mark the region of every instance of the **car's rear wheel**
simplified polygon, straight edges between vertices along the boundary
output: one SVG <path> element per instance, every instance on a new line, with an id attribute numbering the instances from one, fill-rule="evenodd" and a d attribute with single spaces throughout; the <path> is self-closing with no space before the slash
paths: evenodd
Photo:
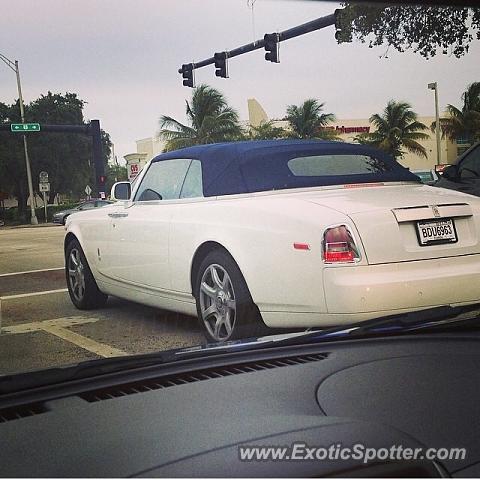
<path id="1" fill-rule="evenodd" d="M 98 308 L 104 306 L 107 300 L 108 296 L 104 294 L 99 290 L 92 273 L 88 265 L 86 258 L 78 240 L 72 240 L 68 245 L 65 252 L 66 278 L 69 293 L 72 303 L 79 309 L 84 310 Z"/>
<path id="2" fill-rule="evenodd" d="M 209 253 L 201 262 L 198 272 L 195 291 L 198 318 L 203 328 L 207 341 L 220 342 L 236 339 L 263 335 L 269 331 L 263 322 L 258 308 L 253 302 L 245 280 L 238 266 L 229 254 L 221 250 L 216 250 Z"/>

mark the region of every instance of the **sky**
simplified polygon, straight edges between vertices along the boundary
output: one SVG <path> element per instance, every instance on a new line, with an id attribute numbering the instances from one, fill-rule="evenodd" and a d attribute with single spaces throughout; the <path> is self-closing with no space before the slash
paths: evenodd
<path id="1" fill-rule="evenodd" d="M 67 0 L 24 0 L 16 2 L 0 0 L 0 53 L 13 60 L 19 60 L 25 103 L 51 91 L 55 93 L 75 92 L 86 102 L 85 115 L 87 119 L 100 119 L 102 128 L 110 134 L 119 160 L 126 154 L 136 152 L 135 140 L 156 135 L 159 117 L 164 113 L 185 122 L 185 100 L 190 98 L 192 90 L 182 85 L 182 77 L 177 71 L 181 64 L 208 58 L 215 52 L 246 44 L 268 33 L 283 30 L 331 13 L 340 5 L 332 2 L 293 0 L 255 0 L 252 12 L 246 0 Z M 460 105 L 460 96 L 469 83 L 480 80 L 480 41 L 472 44 L 469 54 L 461 59 L 446 55 L 438 55 L 429 61 L 411 52 L 399 53 L 384 46 L 371 49 L 360 43 L 338 45 L 334 38 L 334 26 L 280 43 L 280 65 L 265 61 L 263 49 L 232 59 L 229 63 L 230 79 L 215 78 L 213 65 L 196 70 L 196 84 L 207 83 L 222 91 L 243 120 L 248 120 L 247 98 L 256 98 L 271 118 L 282 118 L 288 104 L 299 104 L 309 97 L 325 103 L 325 111 L 344 119 L 365 118 L 382 110 L 390 99 L 407 100 L 419 115 L 434 116 L 433 92 L 427 89 L 427 83 L 438 81 L 441 110 L 446 104 Z M 11 103 L 18 97 L 14 73 L 0 62 L 0 102 Z"/>

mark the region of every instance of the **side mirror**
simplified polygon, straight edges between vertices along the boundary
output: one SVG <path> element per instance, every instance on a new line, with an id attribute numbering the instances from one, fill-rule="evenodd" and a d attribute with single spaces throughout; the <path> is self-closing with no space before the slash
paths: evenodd
<path id="1" fill-rule="evenodd" d="M 131 186 L 130 182 L 122 181 L 124 182 L 118 182 L 113 185 L 111 191 L 111 198 L 114 200 L 129 200 L 131 195 Z"/>

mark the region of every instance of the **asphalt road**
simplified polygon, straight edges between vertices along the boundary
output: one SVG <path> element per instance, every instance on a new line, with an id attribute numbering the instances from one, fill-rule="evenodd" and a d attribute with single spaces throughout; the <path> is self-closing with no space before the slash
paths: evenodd
<path id="1" fill-rule="evenodd" d="M 93 311 L 80 311 L 73 306 L 67 293 L 64 272 L 63 246 L 64 228 L 57 226 L 40 226 L 30 228 L 0 229 L 0 375 L 76 363 L 82 361 L 97 358 L 152 352 L 199 344 L 205 341 L 195 318 L 155 309 L 115 298 L 110 298 L 105 308 Z"/>

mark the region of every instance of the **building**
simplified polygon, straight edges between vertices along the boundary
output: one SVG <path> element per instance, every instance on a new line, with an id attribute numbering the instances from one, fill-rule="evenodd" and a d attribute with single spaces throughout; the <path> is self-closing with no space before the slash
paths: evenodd
<path id="1" fill-rule="evenodd" d="M 136 141 L 137 152 L 125 155 L 126 164 L 129 181 L 132 181 L 138 174 L 147 162 L 152 158 L 163 151 L 165 143 L 154 137 L 150 137 L 142 139 Z"/>
<path id="2" fill-rule="evenodd" d="M 436 135 L 430 129 L 424 132 L 430 137 L 426 140 L 418 142 L 427 150 L 427 158 L 423 157 L 407 152 L 400 161 L 403 165 L 411 169 L 433 169 L 437 162 L 437 158 Z M 337 119 L 329 128 L 333 129 L 341 141 L 350 142 L 354 142 L 357 135 L 374 131 L 374 127 L 369 120 L 365 119 Z M 453 163 L 459 154 L 465 150 L 460 140 L 453 142 L 451 140 L 441 138 L 440 149 L 441 147 L 441 163 Z M 257 126 L 264 122 L 270 120 L 262 107 L 256 99 L 248 99 L 249 123 L 253 126 Z M 418 121 L 429 127 L 435 122 L 435 117 L 419 117 Z M 273 123 L 278 127 L 288 128 L 288 122 L 281 120 L 277 120 Z"/>
<path id="3" fill-rule="evenodd" d="M 399 161 L 405 166 L 411 169 L 434 169 L 437 162 L 436 134 L 430 130 L 430 126 L 435 122 L 435 117 L 419 117 L 419 121 L 429 127 L 425 132 L 430 138 L 418 142 L 426 149 L 427 158 L 407 152 Z M 131 169 L 134 168 L 132 179 L 136 174 L 150 158 L 163 151 L 165 143 L 155 138 L 145 138 L 137 141 L 137 153 L 126 155 L 127 166 L 130 178 Z M 367 118 L 361 119 L 338 119 L 328 127 L 334 130 L 341 141 L 354 142 L 357 135 L 374 131 L 374 127 Z M 441 163 L 453 163 L 459 154 L 465 150 L 461 140 L 454 142 L 443 137 L 440 142 L 441 154 Z M 247 101 L 249 118 L 245 125 L 257 126 L 270 120 L 267 114 L 257 99 L 252 98 Z M 274 120 L 274 125 L 288 129 L 288 122 L 281 120 Z"/>

